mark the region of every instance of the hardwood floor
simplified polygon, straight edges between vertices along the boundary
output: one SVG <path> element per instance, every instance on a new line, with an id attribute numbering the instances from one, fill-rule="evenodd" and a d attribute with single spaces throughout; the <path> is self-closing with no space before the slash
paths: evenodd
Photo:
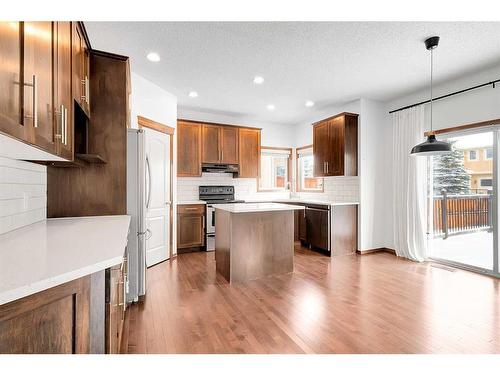
<path id="1" fill-rule="evenodd" d="M 295 252 L 295 270 L 293 274 L 271 277 L 242 284 L 230 285 L 215 272 L 214 253 L 196 253 L 182 254 L 172 261 L 167 261 L 149 269 L 147 275 L 147 297 L 145 301 L 131 306 L 126 316 L 122 350 L 129 353 L 500 353 L 500 280 L 484 276 L 430 264 L 420 264 L 398 258 L 388 253 L 378 253 L 330 258 L 298 247 Z"/>

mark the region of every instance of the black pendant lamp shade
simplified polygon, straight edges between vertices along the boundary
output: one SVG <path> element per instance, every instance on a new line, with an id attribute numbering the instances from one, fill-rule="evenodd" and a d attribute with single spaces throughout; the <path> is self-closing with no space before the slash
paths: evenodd
<path id="1" fill-rule="evenodd" d="M 411 153 L 413 155 L 426 156 L 446 154 L 451 152 L 451 144 L 443 141 L 438 141 L 433 133 L 428 135 L 428 136 L 426 141 L 417 145 L 412 148 Z"/>
<path id="2" fill-rule="evenodd" d="M 432 114 L 433 98 L 432 92 L 433 74 L 433 51 L 438 45 L 440 37 L 435 36 L 429 38 L 425 40 L 425 45 L 427 50 L 431 51 L 431 73 L 430 92 L 431 96 L 430 100 L 431 122 L 431 130 L 428 134 L 426 141 L 417 145 L 412 148 L 411 153 L 412 156 L 428 156 L 446 154 L 452 152 L 451 145 L 449 143 L 437 140 L 432 128 L 433 112 Z"/>

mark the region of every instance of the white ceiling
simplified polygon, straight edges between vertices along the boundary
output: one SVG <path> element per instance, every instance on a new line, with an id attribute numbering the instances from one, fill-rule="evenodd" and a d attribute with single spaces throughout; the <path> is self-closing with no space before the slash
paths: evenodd
<path id="1" fill-rule="evenodd" d="M 132 70 L 177 96 L 180 109 L 219 113 L 239 117 L 251 117 L 261 121 L 288 124 L 297 124 L 312 118 L 315 111 L 363 97 L 376 100 L 387 101 L 426 87 L 429 79 L 429 54 L 422 41 L 433 34 L 442 37 L 439 47 L 435 52 L 435 76 L 437 84 L 465 74 L 500 64 L 500 22 L 253 22 L 85 22 L 93 48 L 130 56 Z M 145 58 L 151 50 L 160 54 L 161 61 L 154 64 Z M 261 75 L 266 80 L 262 86 L 254 85 L 252 81 L 255 75 Z M 198 92 L 199 98 L 189 98 L 187 94 L 191 89 Z M 317 103 L 313 108 L 306 108 L 304 104 L 307 99 Z M 277 107 L 273 112 L 267 110 L 266 105 L 272 103 Z"/>

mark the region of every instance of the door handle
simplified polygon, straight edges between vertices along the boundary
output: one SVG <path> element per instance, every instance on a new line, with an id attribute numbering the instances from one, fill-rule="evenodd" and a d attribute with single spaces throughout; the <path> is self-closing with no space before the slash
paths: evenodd
<path id="1" fill-rule="evenodd" d="M 150 201 L 151 195 L 151 189 L 152 181 L 150 165 L 148 155 L 146 155 L 146 168 L 148 172 L 148 192 L 146 204 L 146 208 L 149 208 Z"/>

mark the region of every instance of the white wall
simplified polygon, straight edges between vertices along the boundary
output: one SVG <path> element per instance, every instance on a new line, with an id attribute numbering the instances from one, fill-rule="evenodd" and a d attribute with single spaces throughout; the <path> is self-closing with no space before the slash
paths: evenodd
<path id="1" fill-rule="evenodd" d="M 133 72 L 131 74 L 131 84 L 132 92 L 130 97 L 131 127 L 138 128 L 137 116 L 141 116 L 174 128 L 176 128 L 177 120 L 177 97 L 164 90 L 152 82 Z M 176 239 L 176 226 L 177 176 L 177 134 L 174 132 L 173 167 L 172 173 L 173 175 L 173 189 L 172 193 L 173 199 L 172 203 L 173 207 L 173 233 L 171 233 L 173 244 L 173 253 L 175 254 L 177 250 Z"/>
<path id="2" fill-rule="evenodd" d="M 46 219 L 47 183 L 47 178 L 46 167 L 38 164 L 4 158 L 0 157 L 0 234 Z"/>
<path id="3" fill-rule="evenodd" d="M 389 117 L 386 103 L 365 99 L 361 99 L 361 105 L 358 132 L 358 159 L 360 182 L 359 190 L 360 200 L 358 227 L 358 249 L 364 250 L 386 247 L 386 239 L 392 236 L 392 228 L 387 225 L 387 216 L 386 203 L 390 186 L 387 169 L 387 148 L 391 143 L 390 138 Z"/>

